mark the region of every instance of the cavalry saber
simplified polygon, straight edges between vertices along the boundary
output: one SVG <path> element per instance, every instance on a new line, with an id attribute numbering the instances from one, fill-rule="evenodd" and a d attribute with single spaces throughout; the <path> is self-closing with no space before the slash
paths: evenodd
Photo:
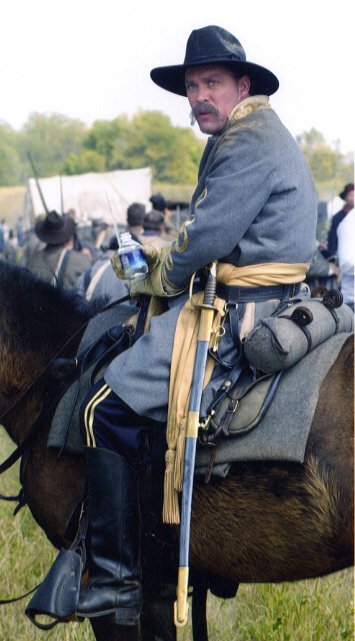
<path id="1" fill-rule="evenodd" d="M 216 290 L 216 261 L 211 264 L 205 289 L 203 302 L 200 306 L 200 317 L 196 352 L 189 405 L 185 446 L 181 512 L 179 561 L 177 595 L 177 599 L 174 605 L 174 620 L 177 627 L 186 625 L 188 617 L 188 604 L 187 600 L 188 594 L 190 531 L 193 486 L 197 439 L 199 426 L 199 419 L 204 379 L 215 308 L 213 306 Z"/>

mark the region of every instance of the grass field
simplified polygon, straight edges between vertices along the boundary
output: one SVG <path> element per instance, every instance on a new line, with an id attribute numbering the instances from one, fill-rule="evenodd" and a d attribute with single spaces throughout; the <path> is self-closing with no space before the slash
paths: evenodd
<path id="1" fill-rule="evenodd" d="M 208 613 L 210 641 L 349 641 L 353 639 L 353 570 L 349 569 L 328 577 L 291 584 L 287 583 L 276 585 L 242 585 L 235 600 L 225 601 L 211 597 L 208 603 Z M 13 503 L 0 502 L 0 599 L 21 594 L 35 586 L 48 571 L 56 552 L 32 518 L 28 508 L 24 508 L 13 518 Z M 54 641 L 95 641 L 88 623 L 60 625 L 52 631 L 46 632 L 36 629 L 23 614 L 30 596 L 19 603 L 1 606 L 0 627 L 0 641 L 37 641 L 50 639 Z M 18 471 L 14 467 L 0 479 L 0 493 L 16 493 L 18 486 Z M 0 441 L 1 461 L 12 451 L 13 445 L 0 427 Z M 178 641 L 191 641 L 191 627 L 179 631 Z"/>
<path id="2" fill-rule="evenodd" d="M 24 207 L 24 202 L 26 189 L 25 186 L 17 186 L 15 187 L 0 187 L 0 219 L 5 219 L 6 223 L 11 227 L 13 227 L 18 217 L 22 215 Z"/>

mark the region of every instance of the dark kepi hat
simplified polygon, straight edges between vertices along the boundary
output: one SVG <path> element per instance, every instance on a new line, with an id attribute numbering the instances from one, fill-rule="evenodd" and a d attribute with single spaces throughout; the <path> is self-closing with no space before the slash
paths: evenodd
<path id="1" fill-rule="evenodd" d="M 55 211 L 50 211 L 45 217 L 38 220 L 35 225 L 34 231 L 38 238 L 43 242 L 47 244 L 56 245 L 66 244 L 73 235 L 75 231 L 75 221 L 69 216 L 65 215 L 61 216 Z"/>
<path id="2" fill-rule="evenodd" d="M 163 212 L 166 207 L 166 201 L 164 197 L 159 193 L 157 194 L 153 194 L 150 198 L 149 200 L 152 204 L 154 209 Z"/>
<path id="3" fill-rule="evenodd" d="M 269 70 L 259 65 L 246 61 L 246 54 L 241 44 L 236 37 L 221 27 L 213 25 L 192 31 L 187 42 L 184 64 L 154 68 L 150 74 L 153 81 L 159 86 L 178 95 L 186 96 L 185 79 L 185 72 L 187 68 L 209 65 L 222 64 L 238 72 L 242 75 L 249 75 L 251 82 L 253 94 L 263 94 L 270 95 L 276 92 L 279 86 L 279 82 L 276 76 Z"/>
<path id="4" fill-rule="evenodd" d="M 164 216 L 162 212 L 158 210 L 153 209 L 144 216 L 143 226 L 145 231 L 160 231 L 164 223 Z"/>
<path id="5" fill-rule="evenodd" d="M 339 195 L 341 199 L 345 200 L 347 193 L 351 192 L 349 191 L 354 191 L 354 183 L 349 183 L 345 185 L 343 190 Z"/>

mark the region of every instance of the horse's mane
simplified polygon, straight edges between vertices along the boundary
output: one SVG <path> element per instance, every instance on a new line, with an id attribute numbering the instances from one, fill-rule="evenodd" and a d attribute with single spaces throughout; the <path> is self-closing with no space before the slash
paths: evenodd
<path id="1" fill-rule="evenodd" d="M 5 333 L 9 338 L 14 337 L 16 344 L 21 343 L 23 348 L 25 342 L 30 341 L 32 349 L 37 344 L 39 349 L 44 341 L 59 344 L 82 324 L 83 324 L 98 311 L 74 290 L 54 286 L 42 280 L 27 269 L 4 261 L 0 261 L 0 331 L 3 340 Z"/>

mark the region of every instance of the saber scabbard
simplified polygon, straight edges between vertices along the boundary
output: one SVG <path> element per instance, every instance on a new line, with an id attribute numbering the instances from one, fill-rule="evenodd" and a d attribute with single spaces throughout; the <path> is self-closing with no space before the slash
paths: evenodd
<path id="1" fill-rule="evenodd" d="M 186 625 L 188 618 L 188 605 L 187 601 L 188 593 L 189 565 L 190 534 L 192 499 L 195 462 L 201 402 L 209 346 L 215 310 L 214 303 L 216 288 L 216 261 L 211 265 L 205 290 L 203 303 L 200 307 L 200 317 L 196 352 L 189 405 L 185 446 L 180 528 L 180 540 L 177 600 L 174 605 L 174 620 L 177 627 Z"/>

